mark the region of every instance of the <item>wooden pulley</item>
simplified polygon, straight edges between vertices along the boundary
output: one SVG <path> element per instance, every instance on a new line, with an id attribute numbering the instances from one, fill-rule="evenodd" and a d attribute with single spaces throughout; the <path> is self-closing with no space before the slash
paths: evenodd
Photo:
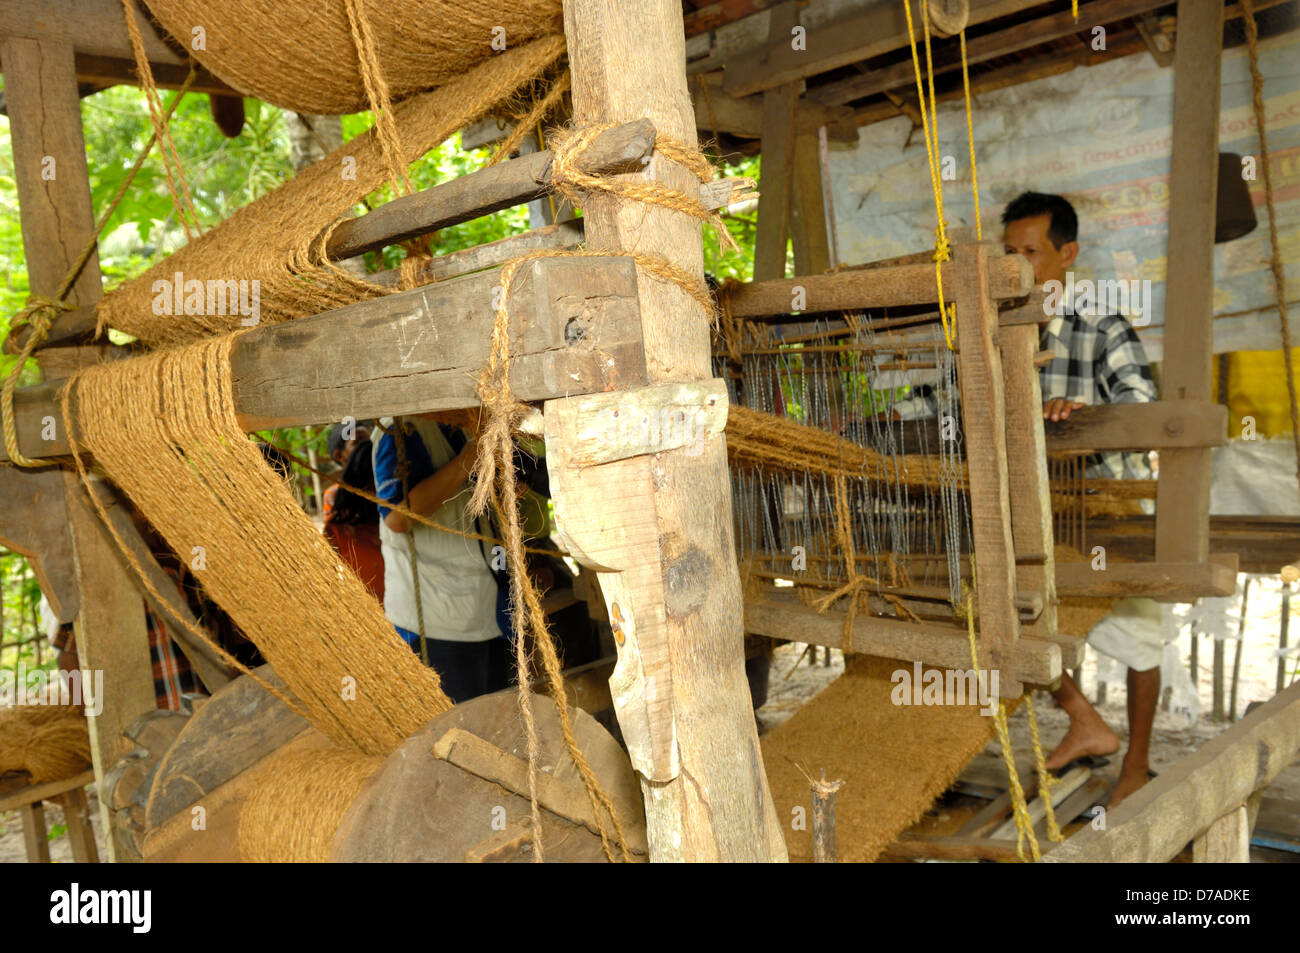
<path id="1" fill-rule="evenodd" d="M 940 37 L 949 37 L 957 35 L 967 27 L 969 19 L 969 0 L 929 0 L 928 9 L 930 29 Z"/>

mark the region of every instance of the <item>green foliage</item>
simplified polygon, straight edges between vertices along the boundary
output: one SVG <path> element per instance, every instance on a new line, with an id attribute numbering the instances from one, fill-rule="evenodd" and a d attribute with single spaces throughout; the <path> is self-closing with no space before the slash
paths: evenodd
<path id="1" fill-rule="evenodd" d="M 67 831 L 67 824 L 61 822 L 52 825 L 46 835 L 47 842 L 52 842 L 66 835 Z"/>

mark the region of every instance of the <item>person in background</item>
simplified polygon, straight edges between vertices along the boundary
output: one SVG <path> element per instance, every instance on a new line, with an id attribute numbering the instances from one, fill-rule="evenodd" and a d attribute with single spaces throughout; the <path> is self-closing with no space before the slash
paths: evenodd
<path id="1" fill-rule="evenodd" d="M 417 653 L 427 652 L 427 662 L 440 674 L 444 691 L 456 703 L 508 686 L 510 677 L 509 646 L 498 620 L 500 590 L 491 566 L 491 550 L 478 540 L 421 524 L 388 507 L 380 505 L 380 537 L 385 568 L 385 613 L 401 638 Z M 399 421 L 381 420 L 382 435 L 374 442 L 373 465 L 377 495 L 386 502 L 397 503 L 456 531 L 491 536 L 491 524 L 485 517 L 472 518 L 468 512 L 469 480 L 477 462 L 476 415 L 467 410 L 415 415 Z M 418 572 L 412 566 L 412 547 Z"/>
<path id="2" fill-rule="evenodd" d="M 1060 314 L 1044 314 L 1040 326 L 1042 349 L 1052 352 L 1051 360 L 1040 372 L 1044 420 L 1067 421 L 1074 410 L 1090 405 L 1143 403 L 1157 400 L 1157 390 L 1140 339 L 1125 318 L 1066 300 Z M 1089 645 L 1127 665 L 1129 744 L 1108 806 L 1115 807 L 1154 776 L 1149 767 L 1149 746 L 1160 688 L 1160 662 L 1164 650 L 1161 607 L 1150 599 L 1117 599 L 1112 612 L 1088 633 Z M 1057 281 L 1068 288 L 1067 275 L 1079 252 L 1077 215 L 1071 203 L 1061 196 L 1027 191 L 1009 203 L 1002 216 L 1005 252 L 1024 256 L 1033 265 L 1036 285 Z M 1115 753 L 1121 741 L 1086 698 L 1067 671 L 1053 697 L 1070 718 L 1067 733 L 1046 761 L 1049 770 L 1062 770 L 1074 761 Z M 1152 473 L 1145 453 L 1110 451 L 1093 455 L 1085 472 L 1088 478 L 1123 479 L 1151 479 Z"/>
<path id="3" fill-rule="evenodd" d="M 370 427 L 360 423 L 352 425 L 337 424 L 330 432 L 327 439 L 329 457 L 341 468 L 342 485 L 332 484 L 323 493 L 324 534 L 343 560 L 365 584 L 375 598 L 382 603 L 385 595 L 384 564 L 380 534 L 378 505 L 348 490 L 352 486 L 375 494 Z"/>

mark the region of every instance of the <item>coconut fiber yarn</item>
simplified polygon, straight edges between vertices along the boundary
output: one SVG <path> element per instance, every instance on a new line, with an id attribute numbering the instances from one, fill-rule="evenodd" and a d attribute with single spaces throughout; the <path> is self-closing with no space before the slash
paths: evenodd
<path id="1" fill-rule="evenodd" d="M 340 745 L 369 754 L 387 754 L 420 725 L 451 706 L 434 671 L 423 666 L 395 634 L 365 585 L 345 567 L 235 420 L 229 357 L 233 336 L 85 369 L 64 388 L 64 424 L 69 425 L 69 402 L 96 412 L 82 415 L 75 440 L 135 502 L 177 553 L 190 562 L 206 591 L 254 641 L 317 729 Z"/>
<path id="2" fill-rule="evenodd" d="M 394 165 L 385 154 L 381 123 L 239 211 L 135 279 L 107 294 L 98 307 L 100 324 L 132 334 L 150 347 L 184 343 L 239 329 L 245 319 L 239 313 L 155 315 L 156 281 L 173 282 L 178 272 L 185 282 L 258 282 L 260 323 L 272 323 L 329 310 L 385 293 L 389 290 L 360 280 L 326 261 L 325 245 L 333 227 L 365 197 L 390 179 Z M 433 91 L 417 95 L 394 107 L 392 117 L 399 146 L 397 160 L 410 163 L 542 76 L 564 54 L 563 36 L 549 36 L 496 55 Z M 294 6 L 269 4 L 264 8 L 292 10 Z"/>

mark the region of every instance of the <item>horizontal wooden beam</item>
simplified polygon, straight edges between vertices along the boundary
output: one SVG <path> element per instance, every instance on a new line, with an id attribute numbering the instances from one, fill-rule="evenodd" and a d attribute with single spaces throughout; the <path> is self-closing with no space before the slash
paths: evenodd
<path id="1" fill-rule="evenodd" d="M 1085 826 L 1043 858 L 1045 862 L 1112 863 L 1163 863 L 1171 860 L 1215 822 L 1266 786 L 1300 755 L 1300 683 L 1292 685 L 1189 756 L 1171 766 L 1108 813 L 1104 831 Z"/>
<path id="2" fill-rule="evenodd" d="M 840 67 L 905 48 L 909 43 L 907 24 L 901 4 L 889 2 L 877 4 L 860 14 L 806 32 L 804 50 L 793 49 L 788 39 L 773 43 L 758 51 L 727 63 L 725 89 L 731 96 L 744 96 L 793 82 Z M 1038 0 L 971 0 L 968 25 L 975 25 L 1040 5 Z"/>
<path id="3" fill-rule="evenodd" d="M 1164 400 L 1155 402 L 1110 404 L 1086 407 L 1073 411 L 1067 421 L 1045 422 L 1046 445 L 1048 452 L 1084 450 L 1120 450 L 1141 451 L 1152 449 L 1219 446 L 1227 443 L 1227 407 L 1212 402 L 1196 400 Z"/>
<path id="4" fill-rule="evenodd" d="M 1018 845 L 1015 839 L 996 839 L 988 837 L 966 836 L 955 836 L 927 837 L 911 835 L 904 835 L 884 849 L 884 856 L 906 859 L 935 859 L 955 861 L 988 860 L 1003 862 L 1014 862 L 1018 860 Z"/>
<path id="5" fill-rule="evenodd" d="M 975 64 L 1005 56 L 1067 36 L 1086 33 L 1096 26 L 1110 24 L 1129 17 L 1138 16 L 1168 4 L 1168 0 L 1096 0 L 1080 5 L 1077 21 L 1068 7 L 1036 19 L 967 40 L 967 63 Z M 809 99 L 824 105 L 838 105 L 915 83 L 913 64 L 910 56 L 894 64 L 809 90 Z M 936 75 L 961 67 L 955 44 L 941 45 L 934 68 Z"/>
<path id="6" fill-rule="evenodd" d="M 492 270 L 360 303 L 320 315 L 255 329 L 238 338 L 232 352 L 232 385 L 239 422 L 247 430 L 319 424 L 341 420 L 476 406 L 476 379 L 489 354 L 500 270 Z M 635 265 L 630 258 L 556 258 L 531 261 L 519 269 L 511 296 L 512 327 L 517 335 L 510 376 L 516 397 L 529 401 L 638 386 L 646 382 Z M 44 418 L 58 419 L 58 382 L 19 389 L 14 400 L 20 446 L 29 457 L 52 457 L 70 452 L 60 424 L 55 439 L 43 439 Z M 82 410 L 72 407 L 74 422 Z"/>
<path id="7" fill-rule="evenodd" d="M 937 285 L 933 263 L 894 266 L 748 283 L 737 286 L 730 294 L 729 305 L 732 316 L 748 318 L 789 315 L 797 310 L 801 313 L 817 313 L 891 306 L 901 306 L 937 303 Z M 1021 256 L 998 256 L 988 261 L 989 293 L 996 299 L 1024 297 L 1030 292 L 1033 279 L 1032 266 Z M 954 301 L 961 281 L 955 271 L 945 267 L 943 274 L 946 301 Z"/>
<path id="8" fill-rule="evenodd" d="M 1191 602 L 1200 597 L 1217 597 L 1230 596 L 1236 591 L 1237 577 L 1235 554 L 1216 554 L 1226 562 L 1188 563 L 1124 563 L 1107 559 L 1106 570 L 1094 570 L 1091 563 L 1056 563 L 1057 594 L 1062 597 L 1119 597 L 1144 596 L 1167 602 Z"/>
<path id="9" fill-rule="evenodd" d="M 970 669 L 970 647 L 965 627 L 914 623 L 859 615 L 854 622 L 852 645 L 855 652 L 961 670 Z M 782 594 L 772 593 L 760 602 L 748 602 L 745 607 L 744 628 L 747 633 L 838 648 L 842 646 L 843 614 L 837 610 L 823 614 Z M 1039 685 L 1051 685 L 1062 673 L 1060 648 L 1054 642 L 1022 637 L 1015 644 L 1016 680 Z"/>
<path id="10" fill-rule="evenodd" d="M 23 37 L 72 45 L 75 52 L 132 61 L 133 55 L 120 0 L 0 0 L 0 35 Z M 177 54 L 159 37 L 146 16 L 137 16 L 147 57 L 151 63 L 181 65 L 185 63 L 184 57 Z"/>
<path id="11" fill-rule="evenodd" d="M 1210 546 L 1213 553 L 1237 553 L 1241 572 L 1275 574 L 1283 566 L 1300 560 L 1300 517 L 1267 517 L 1216 515 L 1210 515 Z M 1087 527 L 1088 544 L 1105 546 L 1108 557 L 1134 562 L 1149 562 L 1155 559 L 1155 518 L 1146 514 L 1111 518 L 1090 518 Z"/>
<path id="12" fill-rule="evenodd" d="M 327 255 L 332 259 L 344 259 L 530 201 L 549 193 L 553 184 L 551 150 L 526 155 L 461 176 L 414 194 L 398 198 L 365 215 L 340 224 L 327 244 Z M 650 120 L 639 120 L 610 128 L 594 139 L 577 164 L 584 171 L 595 174 L 641 167 L 654 148 L 656 132 Z"/>
<path id="13" fill-rule="evenodd" d="M 697 127 L 702 138 L 723 132 L 746 139 L 762 139 L 762 94 L 734 99 L 723 90 L 723 75 L 720 71 L 697 76 L 690 83 Z M 825 125 L 829 141 L 857 144 L 858 129 L 853 110 L 847 106 L 827 107 L 800 98 L 795 110 L 795 133 L 814 133 Z"/>

